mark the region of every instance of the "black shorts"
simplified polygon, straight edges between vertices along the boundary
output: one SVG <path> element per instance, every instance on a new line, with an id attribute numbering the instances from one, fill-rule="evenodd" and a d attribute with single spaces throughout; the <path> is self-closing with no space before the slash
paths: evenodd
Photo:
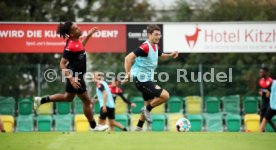
<path id="1" fill-rule="evenodd" d="M 105 120 L 107 116 L 108 119 L 115 119 L 115 108 L 112 108 L 106 107 L 107 111 L 105 114 L 102 110 L 102 106 L 100 110 L 100 114 L 99 118 Z"/>
<path id="2" fill-rule="evenodd" d="M 65 91 L 68 93 L 72 93 L 81 94 L 87 91 L 85 82 L 82 76 L 78 82 L 81 84 L 79 85 L 81 85 L 79 89 L 75 89 L 71 84 L 69 80 L 70 79 L 66 79 L 66 84 Z"/>
<path id="3" fill-rule="evenodd" d="M 135 85 L 138 90 L 141 91 L 145 102 L 146 101 L 156 98 L 154 97 L 160 97 L 161 94 L 163 90 L 162 88 L 157 89 L 155 84 L 151 81 L 141 82 L 136 78 L 134 78 Z"/>
<path id="4" fill-rule="evenodd" d="M 260 113 L 261 118 L 263 118 L 267 112 L 268 108 L 261 108 Z"/>
<path id="5" fill-rule="evenodd" d="M 266 111 L 265 116 L 266 120 L 270 121 L 273 117 L 274 116 L 276 115 L 276 110 L 274 110 L 269 107 L 267 110 L 267 113 Z"/>

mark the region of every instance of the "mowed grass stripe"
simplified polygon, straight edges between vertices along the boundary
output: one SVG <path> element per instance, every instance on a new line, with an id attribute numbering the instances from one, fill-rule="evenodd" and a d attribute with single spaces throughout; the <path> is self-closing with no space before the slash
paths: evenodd
<path id="1" fill-rule="evenodd" d="M 276 145 L 275 141 L 276 137 L 276 133 L 230 133 L 224 132 L 220 133 L 202 132 L 190 132 L 186 133 L 168 132 L 114 132 L 109 134 L 108 132 L 88 132 L 78 133 L 74 132 L 70 133 L 52 132 L 31 132 L 29 133 L 10 133 L 0 134 L 0 149 L 3 150 L 9 149 L 14 150 L 45 150 L 49 149 L 54 150 L 54 149 L 81 150 L 91 149 L 130 150 L 152 149 L 163 150 L 163 149 L 170 150 L 177 150 L 181 149 L 192 150 L 235 150 L 239 149 L 246 150 L 261 150 L 259 149 L 271 150 L 275 149 Z"/>

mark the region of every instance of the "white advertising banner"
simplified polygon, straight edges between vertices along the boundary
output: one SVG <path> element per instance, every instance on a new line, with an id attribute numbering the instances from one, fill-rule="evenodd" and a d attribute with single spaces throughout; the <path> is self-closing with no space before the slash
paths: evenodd
<path id="1" fill-rule="evenodd" d="M 236 52 L 240 53 L 261 52 L 276 52 L 276 22 L 258 23 L 244 23 L 235 22 L 231 23 L 208 23 L 168 24 L 164 23 L 163 30 L 164 52 L 178 51 L 181 53 L 231 53 Z"/>

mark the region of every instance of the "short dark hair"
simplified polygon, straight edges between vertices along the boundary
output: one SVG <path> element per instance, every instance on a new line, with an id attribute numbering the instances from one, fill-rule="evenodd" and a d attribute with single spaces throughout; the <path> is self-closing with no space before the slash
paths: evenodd
<path id="1" fill-rule="evenodd" d="M 261 67 L 261 69 L 267 72 L 269 72 L 269 69 L 267 65 L 266 64 L 262 64 Z"/>
<path id="2" fill-rule="evenodd" d="M 160 27 L 158 25 L 154 24 L 151 24 L 147 26 L 147 33 L 151 33 L 150 34 L 154 32 L 154 30 L 161 31 Z"/>
<path id="3" fill-rule="evenodd" d="M 65 38 L 67 37 L 65 36 L 70 34 L 71 25 L 72 27 L 73 23 L 74 22 L 69 21 L 65 22 L 64 24 L 62 23 L 59 24 L 57 29 L 57 33 L 61 35 L 59 36 Z"/>

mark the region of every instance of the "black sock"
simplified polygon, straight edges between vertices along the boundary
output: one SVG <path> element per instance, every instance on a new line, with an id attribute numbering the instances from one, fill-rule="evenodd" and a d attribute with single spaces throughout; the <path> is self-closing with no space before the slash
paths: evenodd
<path id="1" fill-rule="evenodd" d="M 150 104 L 146 106 L 146 109 L 150 112 L 153 108 Z"/>
<path id="2" fill-rule="evenodd" d="M 141 121 L 140 118 L 137 124 L 137 128 L 138 127 L 142 128 L 145 121 Z"/>
<path id="3" fill-rule="evenodd" d="M 41 100 L 41 104 L 43 104 L 49 102 L 50 102 L 49 96 L 45 96 L 47 97 L 43 97 Z"/>
<path id="4" fill-rule="evenodd" d="M 121 130 L 124 131 L 128 131 L 125 127 Z"/>
<path id="5" fill-rule="evenodd" d="M 90 126 L 93 130 L 96 126 L 96 123 L 94 119 L 93 121 L 89 121 Z"/>

